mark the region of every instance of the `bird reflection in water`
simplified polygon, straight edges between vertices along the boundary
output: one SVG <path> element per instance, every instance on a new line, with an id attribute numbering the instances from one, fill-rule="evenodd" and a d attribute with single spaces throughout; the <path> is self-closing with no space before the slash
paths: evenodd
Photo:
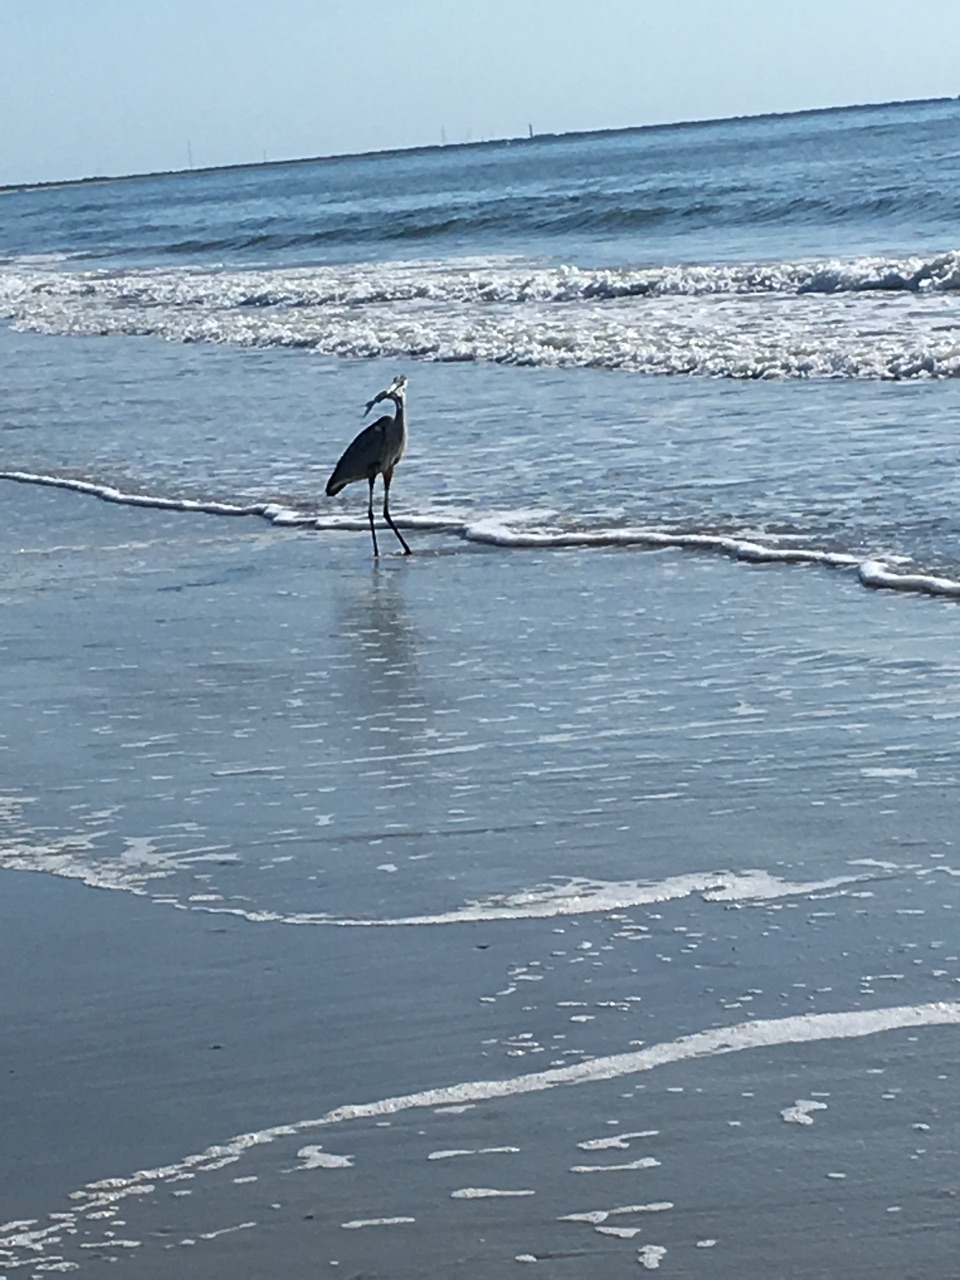
<path id="1" fill-rule="evenodd" d="M 337 633 L 345 649 L 337 666 L 342 698 L 350 703 L 350 714 L 362 719 L 373 717 L 386 723 L 399 716 L 404 722 L 401 737 L 422 730 L 422 723 L 415 725 L 407 719 L 414 708 L 424 708 L 424 694 L 419 663 L 424 638 L 408 615 L 405 594 L 397 589 L 390 576 L 375 567 L 367 583 L 354 594 L 341 600 L 342 612 Z"/>

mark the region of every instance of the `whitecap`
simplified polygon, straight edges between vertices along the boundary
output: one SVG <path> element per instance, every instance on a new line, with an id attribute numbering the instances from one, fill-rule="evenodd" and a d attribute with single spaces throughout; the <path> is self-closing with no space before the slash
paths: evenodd
<path id="1" fill-rule="evenodd" d="M 196 268 L 70 270 L 64 263 L 22 259 L 0 265 L 0 311 L 20 328 L 59 334 L 148 334 L 170 341 L 306 348 L 345 358 L 383 356 L 551 367 L 600 367 L 652 374 L 681 374 L 733 378 L 923 378 L 960 376 L 960 349 L 943 321 L 943 302 L 960 289 L 960 250 L 933 255 L 589 269 L 505 257 L 336 264 L 296 268 L 225 270 Z"/>

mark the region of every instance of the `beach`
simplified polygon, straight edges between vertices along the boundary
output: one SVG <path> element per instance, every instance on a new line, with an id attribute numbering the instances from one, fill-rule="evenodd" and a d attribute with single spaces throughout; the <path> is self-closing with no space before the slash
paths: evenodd
<path id="1" fill-rule="evenodd" d="M 422 534 L 415 556 L 371 558 L 362 531 L 335 535 L 128 508 L 67 492 L 7 485 L 4 681 L 4 1166 L 5 1268 L 32 1275 L 61 1260 L 95 1276 L 114 1258 L 135 1275 L 308 1275 L 335 1263 L 350 1274 L 494 1276 L 529 1258 L 556 1275 L 633 1274 L 639 1261 L 669 1274 L 908 1274 L 919 1257 L 927 1274 L 948 1274 L 953 1245 L 957 979 L 953 802 L 957 669 L 948 641 L 953 605 L 870 592 L 838 570 L 746 565 L 684 551 L 493 551 Z"/>
<path id="2" fill-rule="evenodd" d="M 129 1275 L 132 1280 L 307 1280 L 321 1274 L 394 1280 L 496 1280 L 521 1268 L 561 1280 L 655 1273 L 699 1280 L 946 1277 L 956 1272 L 958 989 L 957 723 L 960 717 L 957 376 L 956 102 L 944 100 L 6 191 L 0 250 L 0 1113 L 0 1280 Z M 363 483 L 323 496 L 336 461 L 403 374 L 410 442 L 390 488 L 390 507 L 412 556 L 381 521 L 374 558 Z"/>

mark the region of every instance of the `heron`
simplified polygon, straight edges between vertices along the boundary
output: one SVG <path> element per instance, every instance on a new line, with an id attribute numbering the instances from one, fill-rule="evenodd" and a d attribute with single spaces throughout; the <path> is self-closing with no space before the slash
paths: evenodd
<path id="1" fill-rule="evenodd" d="M 326 495 L 334 496 L 350 483 L 366 480 L 369 486 L 368 515 L 375 557 L 379 556 L 373 509 L 374 485 L 378 474 L 382 476 L 384 491 L 383 514 L 385 520 L 402 545 L 404 554 L 411 554 L 409 546 L 394 523 L 389 511 L 389 491 L 394 469 L 405 451 L 407 440 L 404 400 L 407 379 L 399 374 L 390 385 L 367 403 L 364 416 L 377 404 L 389 399 L 395 407 L 395 414 L 382 416 L 361 431 L 343 453 L 326 485 Z"/>

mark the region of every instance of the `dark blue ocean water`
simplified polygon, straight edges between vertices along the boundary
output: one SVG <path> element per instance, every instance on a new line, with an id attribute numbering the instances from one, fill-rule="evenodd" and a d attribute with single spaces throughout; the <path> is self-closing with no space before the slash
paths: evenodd
<path id="1" fill-rule="evenodd" d="M 526 254 L 551 262 L 611 267 L 870 254 L 933 254 L 953 247 L 960 202 L 960 102 L 950 100 L 589 134 L 560 136 L 49 187 L 7 194 L 0 234 L 0 255 L 61 254 L 134 265 L 174 263 L 284 266 L 450 255 Z"/>

